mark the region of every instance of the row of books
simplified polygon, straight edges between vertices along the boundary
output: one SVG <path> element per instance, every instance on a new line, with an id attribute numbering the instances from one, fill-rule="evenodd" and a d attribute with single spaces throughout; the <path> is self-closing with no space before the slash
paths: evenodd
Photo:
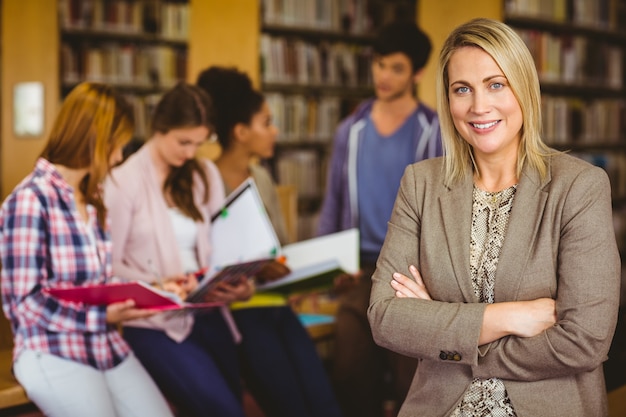
<path id="1" fill-rule="evenodd" d="M 371 28 L 371 19 L 368 7 L 368 0 L 262 0 L 262 19 L 265 24 L 334 31 L 345 31 L 357 34 L 367 33 Z"/>
<path id="2" fill-rule="evenodd" d="M 536 30 L 516 29 L 528 47 L 534 58 L 539 75 L 542 81 L 601 86 L 614 89 L 621 89 L 623 85 L 624 69 L 623 65 L 624 57 L 622 48 L 618 45 L 598 41 L 580 36 L 558 35 Z"/>
<path id="3" fill-rule="evenodd" d="M 555 97 L 543 95 L 542 100 L 543 126 L 543 134 L 548 143 L 557 144 L 579 143 L 584 144 L 600 143 L 605 144 L 617 143 L 625 139 L 626 129 L 626 99 L 600 99 L 589 101 L 584 101 L 579 99 L 562 97 Z"/>
<path id="4" fill-rule="evenodd" d="M 317 235 L 317 231 L 319 220 L 319 211 L 313 211 L 315 212 L 300 213 L 298 217 L 297 229 L 298 233 L 298 240 L 303 240 L 312 238 Z"/>
<path id="5" fill-rule="evenodd" d="M 626 200 L 626 154 L 621 152 L 613 152 L 608 151 L 604 152 L 573 152 L 571 154 L 602 168 L 607 172 L 610 180 L 613 199 L 617 201 L 622 200 L 622 201 Z"/>
<path id="6" fill-rule="evenodd" d="M 59 0 L 59 15 L 61 27 L 65 29 L 89 29 L 95 31 L 100 31 L 126 33 L 146 33 L 157 34 L 166 38 L 175 39 L 187 39 L 189 28 L 189 7 L 187 3 L 181 2 L 146 0 Z"/>
<path id="7" fill-rule="evenodd" d="M 505 12 L 508 17 L 527 17 L 540 18 L 557 22 L 570 22 L 577 25 L 595 27 L 611 30 L 618 30 L 617 14 L 615 8 L 617 3 L 612 0 L 505 0 Z"/>
<path id="8" fill-rule="evenodd" d="M 77 45 L 63 42 L 61 49 L 61 78 L 64 83 L 73 83 L 84 80 L 110 83 L 114 85 L 155 86 L 169 87 L 186 77 L 187 50 L 183 48 L 176 48 L 164 45 L 140 45 L 113 43 L 91 44 L 83 43 Z"/>
<path id="9" fill-rule="evenodd" d="M 278 142 L 315 142 L 330 143 L 340 119 L 341 99 L 335 96 L 321 96 L 287 95 L 279 93 L 267 93 L 265 96 L 271 110 L 274 124 L 279 129 Z"/>
<path id="10" fill-rule="evenodd" d="M 293 185 L 297 190 L 298 198 L 309 198 L 316 199 L 321 197 L 323 188 L 322 173 L 326 174 L 324 168 L 325 164 L 317 151 L 310 149 L 300 149 L 280 152 L 275 158 L 275 171 L 278 183 L 285 185 Z"/>
<path id="11" fill-rule="evenodd" d="M 135 124 L 135 132 L 134 137 L 142 139 L 146 139 L 150 133 L 149 126 L 151 125 L 152 115 L 156 106 L 161 98 L 161 94 L 136 95 L 132 94 L 127 94 L 125 97 L 133 109 Z"/>
<path id="12" fill-rule="evenodd" d="M 260 40 L 261 68 L 261 78 L 263 82 L 272 83 L 308 85 L 328 85 L 353 87 L 371 85 L 370 67 L 372 52 L 371 47 L 367 46 L 351 45 L 339 42 L 335 43 L 324 42 L 317 44 L 298 39 L 293 39 L 262 34 Z"/>

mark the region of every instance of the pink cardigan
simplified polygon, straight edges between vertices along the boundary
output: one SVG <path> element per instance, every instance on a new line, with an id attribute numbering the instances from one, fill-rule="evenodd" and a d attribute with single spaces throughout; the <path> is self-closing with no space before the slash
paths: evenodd
<path id="1" fill-rule="evenodd" d="M 165 277 L 183 273 L 179 251 L 163 194 L 159 184 L 151 153 L 153 146 L 148 142 L 119 167 L 115 168 L 105 183 L 105 201 L 110 219 L 113 248 L 113 275 L 125 280 L 140 280 L 151 283 L 155 282 L 157 276 Z M 197 205 L 205 218 L 205 222 L 198 222 L 198 233 L 197 248 L 199 264 L 202 268 L 208 265 L 211 253 L 210 230 L 210 217 L 223 205 L 225 192 L 217 167 L 210 161 L 204 159 L 209 185 L 209 203 L 201 202 L 204 195 L 201 181 L 197 178 L 194 185 L 194 194 Z M 182 314 L 162 313 L 147 319 L 137 320 L 125 323 L 125 325 L 161 329 L 171 338 L 179 342 L 185 339 L 190 333 L 194 319 L 192 314 Z M 239 341 L 240 337 L 228 308 L 224 307 L 221 312 L 230 326 L 235 340 Z"/>

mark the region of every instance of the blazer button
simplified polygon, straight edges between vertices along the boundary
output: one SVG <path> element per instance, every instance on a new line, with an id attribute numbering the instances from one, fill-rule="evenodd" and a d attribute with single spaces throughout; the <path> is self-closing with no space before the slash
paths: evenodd
<path id="1" fill-rule="evenodd" d="M 447 360 L 448 358 L 448 354 L 446 352 L 442 351 L 440 351 L 439 358 L 442 360 Z"/>
<path id="2" fill-rule="evenodd" d="M 455 352 L 453 356 L 453 360 L 456 361 L 460 361 L 462 357 L 459 353 Z"/>

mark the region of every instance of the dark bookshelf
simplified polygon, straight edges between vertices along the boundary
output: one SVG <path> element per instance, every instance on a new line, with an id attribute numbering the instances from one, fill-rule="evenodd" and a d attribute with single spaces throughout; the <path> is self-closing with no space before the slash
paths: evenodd
<path id="1" fill-rule="evenodd" d="M 613 197 L 613 212 L 616 236 L 621 253 L 626 253 L 626 0 L 598 0 L 591 2 L 556 1 L 531 3 L 517 0 L 504 0 L 504 21 L 520 33 L 529 46 L 540 74 L 544 129 L 543 135 L 547 144 L 556 149 L 570 153 L 604 169 L 610 178 Z M 548 53 L 555 44 L 558 52 L 556 56 Z M 559 60 L 558 72 L 552 66 L 555 58 Z"/>
<path id="2" fill-rule="evenodd" d="M 301 14 L 307 7 L 307 0 L 282 0 L 277 3 L 272 0 L 263 0 L 261 11 L 261 88 L 268 98 L 280 132 L 274 157 L 266 163 L 279 184 L 294 184 L 298 190 L 299 239 L 311 238 L 324 193 L 327 167 L 330 157 L 335 129 L 341 120 L 355 109 L 362 100 L 374 96 L 371 78 L 371 47 L 376 31 L 383 25 L 393 20 L 402 19 L 413 20 L 416 15 L 416 0 L 356 0 L 350 13 L 337 15 L 339 3 L 326 2 L 333 10 L 315 10 L 316 15 L 307 17 Z M 305 68 L 310 74 L 271 72 L 276 68 L 282 68 L 273 61 L 277 56 L 290 55 L 284 59 L 286 71 Z M 314 119 L 324 112 L 332 115 L 319 127 Z M 324 99 L 337 101 L 333 107 L 322 109 Z M 322 130 L 312 134 L 309 129 L 302 128 L 302 124 L 307 126 L 314 125 Z M 306 55 L 310 60 L 303 65 L 297 60 Z M 312 65 L 321 65 L 321 69 L 311 71 Z M 327 66 L 338 63 L 338 67 L 328 70 Z M 293 14 L 280 14 L 279 10 Z M 303 123 L 301 117 L 307 118 L 307 122 Z M 290 100 L 302 100 L 295 104 Z M 345 52 L 351 56 L 339 55 Z M 310 54 L 317 55 L 310 59 Z"/>
<path id="3" fill-rule="evenodd" d="M 153 33 L 106 29 L 92 29 L 67 27 L 61 29 L 61 39 L 72 42 L 94 42 L 99 43 L 107 41 L 134 43 L 151 44 L 166 45 L 179 48 L 187 48 L 188 43 L 187 39 L 169 37 Z"/>
<path id="4" fill-rule="evenodd" d="M 80 0 L 63 0 L 58 3 L 60 58 L 60 97 L 65 97 L 75 86 L 84 81 L 101 82 L 111 85 L 127 97 L 135 112 L 136 140 L 145 139 L 150 113 L 159 96 L 178 82 L 186 78 L 188 46 L 188 0 L 121 0 L 113 2 L 106 0 L 95 0 L 87 2 Z"/>

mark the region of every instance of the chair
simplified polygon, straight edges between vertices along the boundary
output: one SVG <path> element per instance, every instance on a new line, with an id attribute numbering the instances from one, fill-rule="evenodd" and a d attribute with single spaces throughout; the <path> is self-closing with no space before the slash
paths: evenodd
<path id="1" fill-rule="evenodd" d="M 287 231 L 287 235 L 289 243 L 298 241 L 298 232 L 297 228 L 298 222 L 298 211 L 297 190 L 294 185 L 277 185 L 276 188 L 283 215 L 285 219 Z"/>

